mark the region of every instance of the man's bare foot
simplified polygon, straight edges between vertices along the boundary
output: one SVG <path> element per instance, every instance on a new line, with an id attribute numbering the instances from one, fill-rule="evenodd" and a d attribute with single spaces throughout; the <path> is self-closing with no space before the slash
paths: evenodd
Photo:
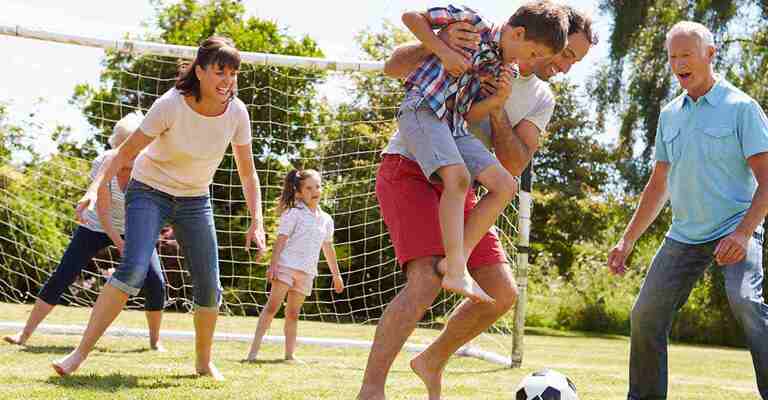
<path id="1" fill-rule="evenodd" d="M 424 357 L 423 353 L 421 353 L 410 361 L 410 367 L 424 383 L 428 391 L 428 400 L 440 400 L 442 380 L 443 366 L 437 366 L 433 365 Z"/>
<path id="2" fill-rule="evenodd" d="M 162 353 L 167 352 L 167 349 L 159 342 L 157 342 L 153 344 L 150 344 L 150 349 L 157 352 L 161 352 Z"/>
<path id="3" fill-rule="evenodd" d="M 198 367 L 196 370 L 197 376 L 206 377 L 210 377 L 216 381 L 224 381 L 225 379 L 222 373 L 217 369 L 213 363 L 209 363 L 207 366 L 202 368 Z"/>
<path id="4" fill-rule="evenodd" d="M 362 387 L 358 394 L 356 398 L 358 400 L 385 400 L 386 398 L 383 389 L 371 389 L 366 387 Z"/>
<path id="5" fill-rule="evenodd" d="M 70 375 L 76 371 L 80 366 L 84 359 L 77 351 L 74 351 L 62 359 L 55 361 L 51 364 L 52 367 L 58 375 L 62 376 L 66 376 Z"/>
<path id="6" fill-rule="evenodd" d="M 443 274 L 441 286 L 445 290 L 459 294 L 466 297 L 475 302 L 483 302 L 491 303 L 495 300 L 487 294 L 476 282 L 465 269 L 463 273 L 458 270 L 458 274 L 450 272 L 447 267 L 447 262 L 444 258 L 436 265 L 436 271 Z"/>
<path id="7" fill-rule="evenodd" d="M 23 332 L 20 332 L 14 335 L 8 335 L 3 337 L 3 340 L 8 343 L 11 344 L 22 346 L 24 345 L 28 338 L 28 336 L 23 335 Z"/>

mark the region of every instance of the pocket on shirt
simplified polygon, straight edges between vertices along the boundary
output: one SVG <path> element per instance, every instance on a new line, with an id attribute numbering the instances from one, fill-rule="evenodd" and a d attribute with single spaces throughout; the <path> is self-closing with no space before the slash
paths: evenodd
<path id="1" fill-rule="evenodd" d="M 675 161 L 679 160 L 680 156 L 681 149 L 680 132 L 682 131 L 678 128 L 673 128 L 663 135 L 662 140 L 666 150 L 668 157 L 670 161 Z"/>
<path id="2" fill-rule="evenodd" d="M 703 129 L 706 148 L 706 155 L 709 160 L 718 160 L 743 157 L 741 153 L 741 146 L 735 131 L 732 127 L 709 127 Z"/>

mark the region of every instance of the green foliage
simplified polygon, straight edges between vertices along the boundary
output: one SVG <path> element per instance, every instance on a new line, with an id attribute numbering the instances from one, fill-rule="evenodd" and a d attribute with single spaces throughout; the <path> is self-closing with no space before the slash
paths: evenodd
<path id="1" fill-rule="evenodd" d="M 600 67 L 589 86 L 590 91 L 594 94 L 601 124 L 605 122 L 605 113 L 616 113 L 620 119 L 619 144 L 616 153 L 619 162 L 618 166 L 629 193 L 640 193 L 650 172 L 648 165 L 652 152 L 659 113 L 663 105 L 678 93 L 668 69 L 665 42 L 666 33 L 673 24 L 684 19 L 699 21 L 711 28 L 719 44 L 728 31 L 729 24 L 737 15 L 740 9 L 744 14 L 754 2 L 746 0 L 678 0 L 673 2 L 660 0 L 625 1 L 613 0 L 601 0 L 600 9 L 613 19 L 613 29 L 610 39 L 610 60 Z M 724 58 L 728 50 L 728 46 L 721 46 L 718 65 L 727 65 Z M 643 149 L 638 161 L 634 159 L 634 150 L 639 139 Z"/>
<path id="2" fill-rule="evenodd" d="M 80 188 L 84 187 L 86 177 L 82 174 L 71 172 L 88 170 L 87 162 L 63 156 L 57 156 L 52 159 L 27 167 L 22 173 L 6 164 L 0 168 L 0 242 L 0 281 L 5 287 L 0 292 L 6 301 L 27 297 L 27 293 L 36 293 L 42 283 L 56 266 L 68 242 L 69 234 L 74 227 L 73 220 L 60 218 L 60 215 L 73 215 L 71 205 L 82 195 Z"/>

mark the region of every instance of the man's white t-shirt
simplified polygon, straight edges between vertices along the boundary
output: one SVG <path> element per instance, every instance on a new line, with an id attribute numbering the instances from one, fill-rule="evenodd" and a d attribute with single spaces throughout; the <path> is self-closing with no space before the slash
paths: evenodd
<path id="1" fill-rule="evenodd" d="M 555 105 L 555 99 L 549 84 L 532 75 L 513 80 L 511 94 L 505 103 L 505 107 L 511 126 L 515 126 L 523 120 L 529 121 L 538 127 L 540 131 L 544 131 L 552 116 Z M 480 138 L 487 147 L 492 148 L 490 121 L 486 118 L 484 121 L 470 125 L 469 129 L 471 133 Z M 410 159 L 415 159 L 408 151 L 400 135 L 396 132 L 390 139 L 388 144 L 383 153 L 388 154 L 398 154 Z"/>

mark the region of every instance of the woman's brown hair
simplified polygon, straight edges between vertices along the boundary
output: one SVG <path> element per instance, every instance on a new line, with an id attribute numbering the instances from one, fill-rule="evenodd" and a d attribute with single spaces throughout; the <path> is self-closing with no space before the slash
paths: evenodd
<path id="1" fill-rule="evenodd" d="M 196 67 L 199 66 L 204 69 L 214 64 L 222 68 L 228 67 L 234 70 L 239 70 L 241 60 L 239 52 L 235 47 L 233 42 L 229 38 L 218 36 L 211 36 L 202 43 L 197 52 L 195 60 L 183 70 L 175 85 L 176 89 L 186 96 L 191 95 L 195 96 L 196 102 L 201 100 L 200 82 L 196 73 Z M 230 95 L 230 101 L 234 96 L 234 92 Z"/>

